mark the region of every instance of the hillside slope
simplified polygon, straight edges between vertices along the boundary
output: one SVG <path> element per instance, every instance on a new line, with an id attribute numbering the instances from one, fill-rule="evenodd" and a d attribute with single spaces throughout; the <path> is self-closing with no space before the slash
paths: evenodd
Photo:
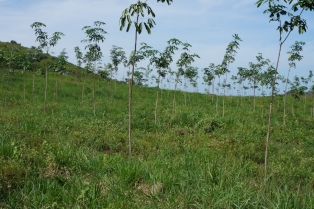
<path id="1" fill-rule="evenodd" d="M 269 97 L 256 97 L 256 110 L 254 111 L 252 97 L 224 97 L 225 114 L 222 118 L 222 97 L 195 93 L 177 92 L 175 106 L 173 105 L 174 91 L 134 86 L 133 121 L 133 155 L 128 157 L 128 85 L 123 83 L 108 81 L 95 77 L 64 76 L 52 71 L 48 77 L 47 108 L 44 114 L 44 99 L 45 77 L 34 72 L 25 72 L 18 70 L 8 73 L 7 68 L 0 68 L 0 208 L 193 208 L 314 208 L 314 166 L 314 120 L 313 115 L 314 97 L 296 100 L 289 96 L 287 102 L 287 123 L 283 126 L 283 98 L 279 96 L 275 98 L 269 158 L 269 178 L 266 187 L 264 183 L 264 151 L 268 117 Z M 8 49 L 14 45 L 6 44 Z"/>

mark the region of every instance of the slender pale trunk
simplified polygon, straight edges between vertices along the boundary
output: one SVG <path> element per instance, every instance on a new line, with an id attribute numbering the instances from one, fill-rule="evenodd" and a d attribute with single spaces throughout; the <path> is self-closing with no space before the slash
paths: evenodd
<path id="1" fill-rule="evenodd" d="M 10 72 L 11 71 L 9 67 L 8 74 L 6 82 L 6 88 L 5 101 L 4 105 L 6 106 L 7 101 L 9 93 L 8 94 L 9 90 L 9 86 Z"/>
<path id="2" fill-rule="evenodd" d="M 253 83 L 254 87 L 253 85 L 254 91 L 254 105 L 253 110 L 255 113 L 256 107 L 256 87 L 255 89 L 256 84 L 256 80 L 254 77 L 254 85 Z"/>
<path id="3" fill-rule="evenodd" d="M 132 119 L 132 102 L 133 84 L 134 73 L 135 61 L 136 54 L 137 40 L 137 30 L 135 30 L 135 40 L 134 51 L 132 67 L 131 80 L 129 82 L 129 154 L 131 157 L 132 153 Z M 136 23 L 138 24 L 139 15 L 137 15 L 137 18 Z"/>
<path id="4" fill-rule="evenodd" d="M 294 107 L 295 99 L 294 97 L 291 108 L 291 112 L 293 116 L 294 118 L 295 116 L 295 112 Z"/>
<path id="5" fill-rule="evenodd" d="M 83 74 L 84 79 L 82 89 L 82 103 L 84 100 L 85 89 L 86 77 L 86 73 Z"/>
<path id="6" fill-rule="evenodd" d="M 306 101 L 307 97 L 306 96 L 306 91 L 304 94 L 304 110 L 306 113 Z"/>
<path id="7" fill-rule="evenodd" d="M 155 124 L 157 124 L 157 116 L 158 102 L 158 89 L 157 91 L 156 99 L 155 112 Z"/>
<path id="8" fill-rule="evenodd" d="M 241 102 L 240 106 L 242 107 L 243 103 L 243 99 L 245 91 L 244 93 L 244 84 L 242 84 L 242 91 Z"/>
<path id="9" fill-rule="evenodd" d="M 226 72 L 226 76 L 224 84 L 224 88 L 223 103 L 223 107 L 222 116 L 224 119 L 225 107 L 224 109 L 225 105 L 225 102 L 226 88 L 227 77 L 227 73 Z"/>
<path id="10" fill-rule="evenodd" d="M 187 90 L 186 78 L 185 80 L 185 90 L 184 94 L 185 106 L 187 105 L 187 100 L 186 97 L 188 96 L 186 96 L 188 88 Z"/>
<path id="11" fill-rule="evenodd" d="M 312 91 L 312 115 L 314 118 L 314 91 Z"/>
<path id="12" fill-rule="evenodd" d="M 48 66 L 46 65 L 45 80 L 46 83 L 45 84 L 44 99 L 44 113 L 46 113 L 46 105 L 47 95 L 48 81 Z"/>
<path id="13" fill-rule="evenodd" d="M 239 105 L 240 101 L 239 103 L 240 98 L 242 95 L 241 94 L 241 90 L 240 83 L 238 83 L 238 90 L 240 94 L 239 96 L 238 94 L 237 105 L 237 110 L 239 107 Z"/>
<path id="14" fill-rule="evenodd" d="M 264 178 L 265 184 L 267 181 L 267 174 L 268 156 L 268 151 L 270 135 L 271 124 L 272 114 L 272 109 L 274 98 L 275 89 L 276 79 L 277 72 L 280 58 L 281 51 L 282 45 L 285 42 L 281 42 L 280 45 L 279 49 L 277 62 L 276 67 L 272 84 L 271 98 L 270 100 L 268 124 L 267 135 L 266 140 L 265 153 L 264 170 Z"/>
<path id="15" fill-rule="evenodd" d="M 160 74 L 158 76 L 157 83 L 157 87 L 159 90 L 160 86 Z"/>
<path id="16" fill-rule="evenodd" d="M 32 94 L 34 94 L 35 86 L 35 75 L 33 74 L 32 87 Z"/>
<path id="17" fill-rule="evenodd" d="M 57 99 L 58 83 L 58 78 L 56 73 L 55 87 L 54 96 L 54 101 L 58 100 Z"/>
<path id="18" fill-rule="evenodd" d="M 117 84 L 116 83 L 116 79 L 115 81 L 115 93 L 116 95 Z"/>
<path id="19" fill-rule="evenodd" d="M 173 116 L 175 114 L 176 102 L 176 95 L 177 83 L 177 79 L 175 83 L 174 93 L 173 106 Z M 178 80 L 178 77 L 177 78 Z"/>
<path id="20" fill-rule="evenodd" d="M 96 106 L 95 91 L 95 81 L 96 77 L 94 76 L 96 76 L 94 71 L 93 80 L 93 112 L 95 117 L 96 115 Z M 96 62 L 95 65 L 96 67 Z"/>
<path id="21" fill-rule="evenodd" d="M 220 77 L 219 75 L 219 79 L 218 83 L 219 81 L 218 85 L 219 83 L 218 87 L 216 101 L 216 112 L 218 112 L 218 99 L 220 87 L 219 84 L 220 86 Z"/>
<path id="22" fill-rule="evenodd" d="M 24 96 L 23 94 L 24 98 L 24 103 L 26 100 L 26 83 L 27 77 L 25 69 L 24 70 Z"/>
<path id="23" fill-rule="evenodd" d="M 215 81 L 214 79 L 212 86 L 212 104 L 214 104 L 214 85 Z"/>

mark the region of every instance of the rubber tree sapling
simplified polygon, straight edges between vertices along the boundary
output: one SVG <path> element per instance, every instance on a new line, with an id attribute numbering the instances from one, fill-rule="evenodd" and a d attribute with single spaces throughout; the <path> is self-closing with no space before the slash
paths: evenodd
<path id="1" fill-rule="evenodd" d="M 310 69 L 309 74 L 309 76 L 307 78 L 301 77 L 301 82 L 303 83 L 305 90 L 308 90 L 308 84 L 311 80 L 313 76 L 313 73 Z M 307 94 L 308 93 L 305 93 L 303 94 L 304 98 L 304 111 L 306 111 Z"/>
<path id="2" fill-rule="evenodd" d="M 50 54 L 49 53 L 50 48 L 55 46 L 57 44 L 58 40 L 60 40 L 62 36 L 66 36 L 61 32 L 54 32 L 51 37 L 49 37 L 47 32 L 42 31 L 41 27 L 46 27 L 46 25 L 40 22 L 34 22 L 31 26 L 35 31 L 35 35 L 37 36 L 36 41 L 37 42 L 39 42 L 40 47 L 47 52 L 46 53 L 46 54 Z M 47 97 L 48 79 L 48 64 L 46 64 L 46 81 L 44 97 L 44 112 L 46 112 L 46 103 Z"/>
<path id="3" fill-rule="evenodd" d="M 227 49 L 226 47 L 226 52 L 223 59 L 221 66 L 221 70 L 222 70 L 221 74 L 225 74 L 226 76 L 224 81 L 223 90 L 224 88 L 223 103 L 223 111 L 222 115 L 224 118 L 225 107 L 224 109 L 225 105 L 224 103 L 226 88 L 227 76 L 230 71 L 229 69 L 229 65 L 235 61 L 235 54 L 237 53 L 236 49 L 239 49 L 239 41 L 242 41 L 238 34 L 234 34 L 233 36 L 232 34 L 233 40 L 233 41 L 229 43 Z"/>
<path id="4" fill-rule="evenodd" d="M 26 85 L 27 75 L 27 71 L 28 71 L 31 69 L 31 65 L 32 59 L 29 52 L 26 52 L 19 56 L 19 67 L 22 68 L 22 71 L 24 75 L 24 93 L 23 95 L 24 99 L 24 103 L 26 100 Z"/>
<path id="5" fill-rule="evenodd" d="M 297 27 L 299 35 L 306 32 L 307 26 L 306 20 L 301 18 L 304 11 L 314 11 L 314 1 L 308 0 L 282 0 L 284 1 L 276 0 L 277 1 L 271 0 L 258 0 L 256 3 L 258 8 L 263 4 L 268 3 L 268 8 L 263 13 L 269 13 L 270 22 L 274 21 L 278 23 L 277 29 L 279 32 L 279 49 L 277 61 L 275 69 L 275 73 L 273 74 L 272 91 L 271 95 L 269 112 L 268 127 L 267 131 L 265 151 L 264 176 L 264 181 L 267 182 L 267 175 L 268 153 L 269 141 L 270 137 L 270 133 L 272 114 L 272 106 L 274 98 L 276 78 L 276 74 L 277 74 L 280 57 L 282 46 L 285 42 L 293 30 Z M 284 31 L 286 33 L 284 37 L 283 35 Z M 291 6 L 291 8 L 287 8 L 287 6 Z M 284 20 L 285 17 L 287 17 L 285 21 Z"/>
<path id="6" fill-rule="evenodd" d="M 188 66 L 190 66 L 195 60 L 195 58 L 200 58 L 198 54 L 190 54 L 189 52 L 189 48 L 193 46 L 188 43 L 182 43 L 181 41 L 181 45 L 184 47 L 182 49 L 183 51 L 180 56 L 176 63 L 178 69 L 176 73 L 174 74 L 176 75 L 175 82 L 174 96 L 173 105 L 173 114 L 175 113 L 176 101 L 176 95 L 177 85 L 180 81 L 181 83 L 180 77 L 183 76 Z"/>
<path id="7" fill-rule="evenodd" d="M 82 29 L 86 35 L 87 39 L 82 40 L 82 42 L 87 43 L 89 44 L 85 46 L 85 49 L 89 49 L 88 50 L 85 56 L 86 56 L 87 61 L 92 62 L 94 62 L 93 66 L 94 70 L 93 83 L 93 98 L 94 112 L 94 116 L 96 116 L 96 109 L 95 88 L 95 78 L 97 69 L 97 61 L 101 60 L 102 54 L 102 52 L 100 46 L 99 47 L 99 42 L 104 42 L 105 38 L 105 34 L 107 34 L 107 33 L 101 26 L 105 25 L 105 23 L 100 21 L 95 21 L 94 23 L 94 27 L 88 26 L 83 27 Z"/>
<path id="8" fill-rule="evenodd" d="M 113 67 L 114 68 L 110 68 L 114 71 L 111 71 L 111 80 L 113 77 L 112 73 L 117 73 L 118 69 L 118 67 L 121 63 L 125 63 L 127 58 L 126 59 L 126 54 L 122 47 L 118 47 L 114 45 L 113 45 L 111 50 L 110 51 L 110 56 Z M 116 91 L 116 79 L 115 81 L 115 93 Z"/>
<path id="9" fill-rule="evenodd" d="M 160 77 L 165 77 L 166 75 L 166 71 L 162 68 L 166 68 L 170 65 L 167 62 L 167 61 L 163 55 L 163 53 L 161 53 L 157 50 L 153 49 L 150 45 L 149 47 L 146 43 L 140 43 L 145 45 L 140 48 L 141 49 L 139 50 L 143 52 L 143 56 L 147 58 L 149 58 L 149 65 L 152 65 L 157 68 L 158 77 L 156 78 L 157 86 L 155 108 L 154 114 L 155 118 L 155 125 L 157 122 L 157 116 L 158 102 L 158 98 L 159 90 L 158 92 L 160 81 Z"/>
<path id="10" fill-rule="evenodd" d="M 204 68 L 203 70 L 204 74 L 203 78 L 204 82 L 208 85 L 209 89 L 209 95 L 210 93 L 210 87 L 212 87 L 212 103 L 213 103 L 214 87 L 215 74 L 214 69 L 215 71 L 215 67 L 214 63 L 210 63 L 209 67 L 208 68 Z"/>
<path id="11" fill-rule="evenodd" d="M 260 53 L 256 56 L 257 62 L 256 64 L 251 62 L 249 62 L 249 69 L 247 72 L 247 76 L 248 80 L 252 82 L 253 93 L 254 99 L 253 106 L 253 110 L 255 113 L 256 105 L 256 88 L 258 87 L 257 85 L 260 79 L 260 75 L 263 67 L 269 65 L 270 61 L 271 60 L 267 59 L 265 60 L 262 55 L 262 53 Z"/>
<path id="12" fill-rule="evenodd" d="M 126 21 L 128 23 L 126 29 L 127 33 L 129 31 L 132 24 L 133 22 L 135 27 L 134 55 L 131 75 L 131 79 L 129 83 L 129 154 L 131 157 L 132 153 L 132 139 L 131 135 L 132 125 L 132 94 L 133 90 L 132 85 L 134 75 L 135 59 L 136 52 L 137 46 L 137 35 L 142 33 L 143 24 L 148 34 L 151 34 L 151 28 L 153 28 L 156 22 L 152 19 L 156 16 L 151 8 L 146 2 L 142 2 L 139 0 L 135 4 L 131 4 L 129 8 L 127 8 L 122 12 L 122 16 L 120 18 L 120 30 L 123 30 L 126 25 Z M 145 10 L 150 17 L 150 14 L 152 18 L 146 18 L 146 22 L 139 22 L 140 15 L 142 17 L 144 17 Z M 172 0 L 157 0 L 157 2 L 161 2 L 163 3 L 165 2 L 169 4 L 172 3 Z M 130 19 L 132 18 L 131 17 L 135 15 L 136 19 L 134 22 Z"/>
<path id="13" fill-rule="evenodd" d="M 289 63 L 289 68 L 287 76 L 285 80 L 284 97 L 284 108 L 283 123 L 285 126 L 286 122 L 286 105 L 287 91 L 289 80 L 289 76 L 291 68 L 296 68 L 296 61 L 301 61 L 303 57 L 304 56 L 301 56 L 300 52 L 303 51 L 303 47 L 305 44 L 305 42 L 300 42 L 296 41 L 291 47 L 291 51 L 290 51 L 286 53 L 290 54 L 290 55 L 288 59 Z"/>
<path id="14" fill-rule="evenodd" d="M 186 99 L 187 89 L 187 85 L 186 81 L 188 80 L 190 84 L 190 86 L 196 87 L 197 85 L 198 72 L 198 68 L 197 67 L 187 66 L 186 70 L 185 71 L 183 77 L 184 75 L 185 81 L 185 85 L 186 89 L 185 94 L 185 105 L 187 104 Z"/>
<path id="15" fill-rule="evenodd" d="M 66 71 L 67 60 L 68 58 L 67 53 L 64 48 L 60 53 L 55 61 L 54 66 L 54 72 L 62 73 Z M 55 90 L 55 95 L 54 93 L 55 100 L 57 99 L 58 95 L 58 75 L 56 75 Z M 62 86 L 61 84 L 61 88 L 62 90 Z"/>
<path id="16" fill-rule="evenodd" d="M 220 80 L 222 73 L 223 75 L 223 70 L 221 65 L 215 65 L 214 68 L 215 66 L 214 72 L 216 77 L 218 77 L 218 81 L 216 89 L 217 93 L 216 98 L 216 111 L 218 114 L 218 101 L 220 90 L 221 84 Z"/>
<path id="17" fill-rule="evenodd" d="M 82 65 L 82 64 L 84 61 L 84 56 L 79 47 L 77 45 L 74 49 L 75 54 L 77 61 L 77 65 L 80 69 Z M 83 103 L 85 91 L 86 76 L 86 72 L 87 74 L 86 70 L 84 70 L 82 71 L 83 75 L 83 79 L 84 79 L 82 87 L 82 93 L 81 98 Z"/>

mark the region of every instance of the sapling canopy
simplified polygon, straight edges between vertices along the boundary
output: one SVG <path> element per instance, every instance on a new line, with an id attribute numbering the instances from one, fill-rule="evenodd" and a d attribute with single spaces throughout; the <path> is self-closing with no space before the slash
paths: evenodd
<path id="1" fill-rule="evenodd" d="M 129 8 L 127 8 L 123 11 L 119 21 L 120 25 L 120 30 L 122 31 L 125 27 L 127 32 L 129 31 L 132 24 L 133 23 L 134 23 L 135 29 L 135 33 L 134 54 L 132 68 L 131 77 L 129 87 L 129 155 L 133 154 L 132 153 L 132 142 L 131 138 L 132 122 L 132 91 L 133 93 L 132 84 L 134 75 L 135 59 L 137 48 L 137 35 L 142 33 L 143 24 L 148 34 L 151 34 L 151 28 L 153 28 L 155 24 L 156 24 L 154 20 L 155 14 L 151 8 L 146 2 L 142 2 L 138 0 L 136 4 L 131 4 Z M 149 17 L 144 19 L 147 21 L 139 22 L 139 16 L 144 17 L 145 10 L 147 13 Z M 157 0 L 157 2 L 168 3 L 168 5 L 173 1 L 171 0 Z M 134 22 L 130 19 L 134 16 L 137 18 Z M 126 27 L 126 23 L 127 23 L 127 27 Z"/>
<path id="2" fill-rule="evenodd" d="M 94 116 L 96 116 L 96 111 L 95 90 L 95 75 L 97 72 L 97 62 L 101 60 L 102 54 L 101 48 L 99 44 L 100 42 L 104 42 L 105 38 L 105 34 L 107 34 L 107 32 L 102 28 L 101 27 L 106 24 L 105 23 L 100 21 L 95 21 L 94 23 L 94 27 L 90 26 L 86 26 L 82 28 L 87 38 L 80 41 L 88 44 L 84 48 L 88 50 L 85 55 L 84 58 L 85 61 L 89 67 L 93 67 L 94 74 L 93 85 L 93 94 L 94 112 Z"/>
<path id="3" fill-rule="evenodd" d="M 48 54 L 51 47 L 53 47 L 57 44 L 58 40 L 60 40 L 62 36 L 66 36 L 61 32 L 54 32 L 50 38 L 47 33 L 48 32 L 45 32 L 40 28 L 45 27 L 46 27 L 46 25 L 40 22 L 34 22 L 31 26 L 35 31 L 35 35 L 37 36 L 36 41 L 37 42 L 39 42 L 40 48 L 41 48 L 46 51 L 46 54 Z M 46 100 L 47 96 L 48 80 L 48 64 L 46 64 L 46 84 L 45 88 L 44 105 L 44 112 L 46 112 Z"/>

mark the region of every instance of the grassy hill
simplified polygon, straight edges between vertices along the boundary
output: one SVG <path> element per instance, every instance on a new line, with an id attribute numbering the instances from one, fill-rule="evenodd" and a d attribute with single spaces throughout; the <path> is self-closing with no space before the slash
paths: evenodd
<path id="1" fill-rule="evenodd" d="M 28 67 L 27 71 L 31 71 L 39 73 L 39 74 L 43 72 L 47 65 L 53 65 L 54 62 L 57 62 L 57 56 L 59 55 L 54 56 L 48 55 L 41 50 L 34 46 L 30 48 L 24 47 L 20 44 L 15 41 L 7 42 L 0 42 L 0 67 L 5 68 L 9 70 L 23 70 L 23 62 L 27 62 Z M 82 73 L 82 68 L 79 68 L 75 65 L 67 61 L 66 64 L 62 70 L 62 71 L 74 76 L 81 76 L 83 72 Z M 54 71 L 58 69 L 51 67 L 50 71 Z"/>
<path id="2" fill-rule="evenodd" d="M 123 83 L 106 81 L 96 77 L 95 87 L 96 111 L 94 117 L 93 108 L 93 79 L 88 77 L 84 85 L 84 79 L 78 76 L 63 76 L 58 73 L 50 73 L 48 79 L 47 108 L 44 114 L 44 95 L 45 77 L 34 72 L 23 72 L 19 70 L 9 73 L 7 68 L 1 67 L 0 73 L 0 208 L 314 208 L 314 157 L 314 119 L 312 115 L 313 97 L 302 98 L 298 100 L 288 97 L 287 123 L 283 126 L 283 98 L 279 96 L 275 98 L 269 157 L 269 176 L 267 188 L 264 183 L 264 152 L 268 118 L 269 98 L 260 96 L 256 100 L 256 111 L 253 110 L 253 97 L 225 97 L 225 114 L 222 118 L 222 97 L 210 96 L 204 94 L 177 92 L 175 113 L 172 108 L 173 91 L 135 86 L 134 92 L 133 139 L 133 155 L 128 157 L 128 86 Z M 156 98 L 158 90 L 158 106 L 156 111 Z M 82 99 L 83 85 L 85 94 Z"/>

